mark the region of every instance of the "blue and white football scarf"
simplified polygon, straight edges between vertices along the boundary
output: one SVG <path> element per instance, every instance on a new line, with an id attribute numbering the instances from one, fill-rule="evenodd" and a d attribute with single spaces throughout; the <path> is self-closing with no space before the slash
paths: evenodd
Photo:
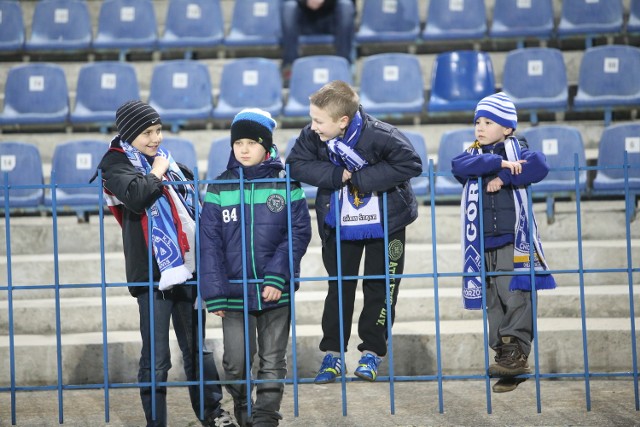
<path id="1" fill-rule="evenodd" d="M 532 233 L 534 249 L 535 289 L 552 289 L 557 286 L 552 275 L 546 272 L 549 268 L 544 255 L 536 221 L 534 216 L 528 217 L 529 210 L 527 192 L 527 187 L 513 188 L 516 215 L 514 251 L 514 272 L 530 272 L 530 239 L 529 226 L 533 227 Z M 461 203 L 463 255 L 463 273 L 480 273 L 482 264 L 482 256 L 480 252 L 480 219 L 478 198 L 482 196 L 482 190 L 478 186 L 478 179 L 474 178 L 468 180 L 464 186 Z M 482 285 L 480 276 L 463 276 L 463 305 L 465 309 L 482 309 Z M 510 290 L 532 291 L 531 275 L 513 275 L 510 285 Z M 520 147 L 516 138 L 510 137 L 504 142 L 508 161 L 516 161 L 520 159 Z M 481 154 L 480 146 L 476 143 L 469 147 L 469 153 L 475 155 Z"/>

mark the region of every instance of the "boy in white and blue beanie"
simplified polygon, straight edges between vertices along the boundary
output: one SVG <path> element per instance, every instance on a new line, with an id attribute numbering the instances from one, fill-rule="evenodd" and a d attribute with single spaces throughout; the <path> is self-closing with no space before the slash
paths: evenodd
<path id="1" fill-rule="evenodd" d="M 479 101 L 476 107 L 474 117 L 474 123 L 481 117 L 485 117 L 507 128 L 510 128 L 515 131 L 517 124 L 517 112 L 514 104 L 508 96 L 503 92 L 499 92 L 499 93 L 488 96 Z"/>

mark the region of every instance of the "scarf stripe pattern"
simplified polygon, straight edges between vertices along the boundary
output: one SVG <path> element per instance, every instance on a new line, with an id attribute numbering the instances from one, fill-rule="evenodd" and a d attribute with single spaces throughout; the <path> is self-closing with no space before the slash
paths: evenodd
<path id="1" fill-rule="evenodd" d="M 552 275 L 544 272 L 549 270 L 543 251 L 536 220 L 533 214 L 529 218 L 529 207 L 526 187 L 513 188 L 516 214 L 514 252 L 514 272 L 530 272 L 530 247 L 533 243 L 535 279 L 535 289 L 552 289 L 557 286 Z M 482 265 L 482 256 L 480 252 L 480 226 L 479 199 L 483 191 L 479 187 L 477 179 L 469 179 L 464 186 L 461 203 L 462 227 L 463 272 L 468 273 L 480 273 Z M 480 275 L 463 276 L 463 305 L 465 309 L 482 309 L 482 284 Z M 513 275 L 510 284 L 510 290 L 532 291 L 531 275 Z M 520 159 L 520 147 L 516 138 L 510 137 L 504 142 L 508 161 L 516 161 Z M 469 149 L 470 154 L 480 155 L 480 144 L 473 144 Z M 532 234 L 534 242 L 530 242 L 529 227 L 533 227 Z"/>
<path id="2" fill-rule="evenodd" d="M 339 207 L 335 206 L 334 196 L 331 198 L 329 211 L 324 222 L 333 228 L 336 228 L 336 207 L 340 212 L 340 240 L 360 240 L 374 238 L 382 238 L 384 234 L 380 218 L 379 199 L 375 192 L 362 193 L 349 181 L 339 192 Z M 358 111 L 349 125 L 345 133 L 345 138 L 336 137 L 326 142 L 331 162 L 337 166 L 342 166 L 352 173 L 368 166 L 368 162 L 355 149 L 361 133 L 363 121 L 362 114 Z"/>
<path id="3" fill-rule="evenodd" d="M 161 274 L 159 285 L 159 290 L 167 290 L 192 278 L 195 270 L 195 205 L 198 201 L 196 192 L 193 184 L 180 183 L 183 192 L 177 192 L 173 186 L 163 186 L 163 197 L 158 198 L 146 211 L 146 215 L 151 218 L 151 238 L 153 253 Z M 144 155 L 134 147 L 119 139 L 119 145 L 137 171 L 145 175 L 151 172 L 151 166 Z M 157 155 L 167 158 L 170 163 L 169 168 L 164 176 L 162 181 L 186 181 L 186 178 L 168 151 L 160 147 Z M 117 210 L 123 203 L 105 189 L 105 197 L 111 211 Z M 146 229 L 146 220 L 142 227 Z M 148 244 L 148 230 L 146 234 Z"/>

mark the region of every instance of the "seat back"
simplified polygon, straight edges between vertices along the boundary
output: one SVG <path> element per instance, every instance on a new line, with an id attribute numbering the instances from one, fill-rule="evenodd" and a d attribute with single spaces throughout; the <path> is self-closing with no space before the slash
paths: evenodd
<path id="1" fill-rule="evenodd" d="M 403 53 L 385 53 L 368 56 L 362 62 L 360 85 L 360 100 L 366 111 L 372 114 L 387 115 L 395 114 L 422 113 L 424 106 L 424 83 L 420 64 L 416 56 Z"/>
<path id="2" fill-rule="evenodd" d="M 0 124 L 32 124 L 55 123 L 65 123 L 69 112 L 69 102 L 66 78 L 63 68 L 55 64 L 41 63 L 28 63 L 22 65 L 18 65 L 11 68 L 8 73 L 5 88 L 4 110 L 0 119 Z"/>
<path id="3" fill-rule="evenodd" d="M 438 150 L 437 173 L 448 173 L 445 175 L 437 175 L 435 179 L 435 195 L 450 195 L 461 196 L 462 192 L 462 186 L 451 174 L 451 160 L 456 156 L 464 151 L 470 145 L 475 141 L 474 129 L 460 129 L 446 132 L 442 135 Z"/>
<path id="4" fill-rule="evenodd" d="M 427 148 L 423 135 L 417 132 L 401 129 L 401 132 L 408 138 L 421 160 L 423 173 L 428 174 L 429 168 Z M 412 188 L 416 196 L 421 197 L 425 197 L 429 195 L 429 176 L 420 176 L 418 177 L 411 178 L 411 182 Z"/>
<path id="5" fill-rule="evenodd" d="M 429 1 L 425 27 L 421 35 L 422 39 L 429 40 L 458 39 L 475 39 L 485 37 L 487 30 L 487 22 L 486 9 L 484 0 L 442 0 L 438 1 Z"/>
<path id="6" fill-rule="evenodd" d="M 413 41 L 418 38 L 420 29 L 420 16 L 417 0 L 368 0 L 363 4 L 361 14 L 360 25 L 355 37 L 356 41 L 360 43 L 367 42 L 388 42 Z"/>
<path id="7" fill-rule="evenodd" d="M 309 112 L 309 96 L 327 83 L 334 80 L 342 80 L 352 85 L 352 75 L 350 65 L 346 59 L 342 57 L 331 55 L 318 55 L 297 58 L 292 65 L 288 98 L 283 110 L 284 116 L 307 116 Z"/>
<path id="8" fill-rule="evenodd" d="M 151 50 L 155 48 L 157 40 L 157 22 L 154 8 L 151 0 L 104 0 L 100 8 L 97 33 L 93 43 L 95 49 L 119 49 L 138 48 Z"/>
<path id="9" fill-rule="evenodd" d="M 148 101 L 151 106 L 156 109 L 164 121 L 168 123 L 174 121 L 202 119 L 210 118 L 213 105 L 212 87 L 208 67 L 202 62 L 186 60 L 178 60 L 176 61 L 164 61 L 157 64 L 153 70 Z"/>
<path id="10" fill-rule="evenodd" d="M 95 182 L 90 186 L 89 182 L 95 172 L 100 161 L 110 146 L 103 141 L 95 140 L 79 140 L 56 144 L 52 159 L 52 180 L 62 188 L 56 188 L 56 205 L 60 207 L 84 205 L 98 205 L 100 196 L 100 183 Z M 52 196 L 47 192 L 44 203 L 48 206 L 52 206 Z M 77 187 L 63 187 L 67 185 L 80 185 Z"/>
<path id="11" fill-rule="evenodd" d="M 4 0 L 0 2 L 0 51 L 18 51 L 23 48 L 25 40 L 25 28 L 20 1 Z"/>
<path id="12" fill-rule="evenodd" d="M 630 189 L 636 190 L 640 190 L 640 123 L 628 123 L 624 124 L 615 125 L 605 128 L 600 139 L 597 166 L 611 169 L 598 169 L 593 184 L 593 191 L 611 192 L 623 192 L 625 188 L 625 182 L 624 178 L 625 172 L 622 166 L 624 163 L 624 152 L 627 151 L 628 164 L 633 166 L 628 169 L 629 185 Z"/>
<path id="13" fill-rule="evenodd" d="M 161 146 L 168 150 L 175 161 L 182 164 L 187 167 L 193 172 L 197 166 L 197 156 L 193 142 L 189 139 L 174 137 L 164 137 Z"/>
<path id="14" fill-rule="evenodd" d="M 38 148 L 34 144 L 18 142 L 3 141 L 0 145 L 0 209 L 4 210 L 7 195 L 4 189 L 5 184 L 12 186 L 42 185 L 44 181 L 43 176 L 41 157 Z M 43 196 L 44 192 L 43 188 L 11 188 L 8 193 L 10 208 L 35 208 L 42 204 Z"/>
<path id="15" fill-rule="evenodd" d="M 622 0 L 591 1 L 585 0 L 563 0 L 562 3 L 560 20 L 557 27 L 557 34 L 561 37 L 572 35 L 585 34 L 616 33 L 621 31 L 623 22 L 623 4 Z"/>
<path id="16" fill-rule="evenodd" d="M 205 179 L 210 180 L 214 179 L 223 172 L 226 171 L 231 149 L 231 144 L 229 135 L 214 140 L 211 145 L 208 156 L 208 164 Z"/>
<path id="17" fill-rule="evenodd" d="M 540 182 L 532 184 L 532 191 L 537 192 L 573 192 L 576 187 L 575 171 L 567 168 L 574 168 L 576 154 L 578 162 L 578 167 L 586 167 L 586 158 L 583 140 L 579 131 L 576 127 L 561 125 L 548 125 L 528 128 L 521 133 L 526 139 L 529 149 L 533 151 L 541 152 L 545 155 L 547 163 L 551 169 L 547 176 Z M 585 191 L 587 182 L 587 170 L 581 170 L 578 175 L 579 191 Z"/>
<path id="18" fill-rule="evenodd" d="M 276 46 L 280 44 L 281 32 L 281 19 L 280 0 L 244 0 L 234 2 L 233 12 L 229 32 L 225 38 L 224 43 L 229 46 L 252 46 L 267 45 Z"/>
<path id="19" fill-rule="evenodd" d="M 626 27 L 626 32 L 633 34 L 640 32 L 640 0 L 631 0 L 628 19 Z"/>
<path id="20" fill-rule="evenodd" d="M 495 92 L 495 80 L 492 62 L 490 57 L 486 52 L 470 51 L 452 51 L 438 54 L 433 65 L 431 80 L 431 93 L 428 106 L 428 110 L 432 112 L 447 111 L 473 111 L 477 103 L 483 98 Z"/>
<path id="21" fill-rule="evenodd" d="M 568 91 L 567 74 L 562 52 L 553 48 L 527 48 L 513 50 L 507 54 L 504 65 L 502 83 L 504 92 L 511 98 L 518 109 L 538 109 L 542 108 L 557 109 L 555 108 L 566 109 L 568 105 Z"/>
<path id="22" fill-rule="evenodd" d="M 494 5 L 492 23 L 489 34 L 493 38 L 506 37 L 535 37 L 545 39 L 549 39 L 553 33 L 554 23 L 554 14 L 552 0 L 536 0 L 528 1 L 506 0 L 494 0 Z"/>
<path id="23" fill-rule="evenodd" d="M 118 61 L 101 61 L 84 64 L 80 69 L 77 82 L 75 106 L 70 116 L 71 123 L 81 123 L 90 122 L 101 123 L 114 122 L 114 113 L 118 107 L 129 100 L 140 99 L 139 86 L 135 69 L 131 64 Z"/>
<path id="24" fill-rule="evenodd" d="M 637 77 L 640 73 L 640 48 L 623 45 L 606 45 L 590 48 L 585 51 L 580 65 L 578 83 L 578 92 L 576 96 L 576 103 L 578 107 L 584 102 L 593 101 L 597 103 L 607 103 L 614 102 L 616 97 L 620 97 L 619 103 L 635 103 L 640 95 L 640 81 Z"/>
<path id="25" fill-rule="evenodd" d="M 26 50 L 42 50 L 46 49 L 63 50 L 81 50 L 89 48 L 92 37 L 92 30 L 89 9 L 86 1 L 72 0 L 43 0 L 36 3 L 32 21 L 32 28 L 31 35 L 25 46 Z"/>
<path id="26" fill-rule="evenodd" d="M 159 39 L 159 46 L 164 47 L 212 46 L 222 43 L 224 36 L 224 25 L 220 0 L 170 0 L 168 5 L 163 36 Z"/>
<path id="27" fill-rule="evenodd" d="M 268 112 L 274 117 L 280 116 L 282 108 L 282 80 L 279 68 L 275 61 L 263 58 L 239 58 L 226 63 L 223 67 L 220 83 L 220 90 L 217 104 L 214 108 L 213 118 L 228 119 L 233 118 L 242 108 L 260 108 Z"/>

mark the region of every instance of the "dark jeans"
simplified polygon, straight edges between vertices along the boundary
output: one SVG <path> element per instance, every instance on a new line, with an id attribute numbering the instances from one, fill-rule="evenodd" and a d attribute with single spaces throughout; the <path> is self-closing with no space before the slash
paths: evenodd
<path id="1" fill-rule="evenodd" d="M 169 338 L 170 320 L 173 326 L 182 354 L 185 374 L 188 381 L 197 381 L 199 377 L 198 322 L 198 311 L 194 309 L 191 299 L 177 295 L 185 292 L 186 286 L 178 286 L 169 291 L 154 293 L 154 319 L 155 361 L 155 382 L 166 382 L 171 364 Z M 146 293 L 137 297 L 139 308 L 142 345 L 138 377 L 138 382 L 151 382 L 151 332 L 149 295 Z M 143 387 L 139 390 L 148 426 L 167 426 L 166 394 L 168 389 L 164 386 L 155 386 L 156 407 L 155 420 L 152 419 L 152 387 Z M 212 352 L 206 349 L 204 342 L 206 311 L 202 309 L 202 333 L 203 369 L 205 381 L 218 381 L 219 379 Z M 204 418 L 220 409 L 220 402 L 222 398 L 222 390 L 220 384 L 204 386 Z M 200 385 L 189 386 L 190 400 L 196 415 L 200 416 Z"/>
<path id="2" fill-rule="evenodd" d="M 389 261 L 387 265 L 384 258 L 384 239 L 375 239 L 341 242 L 341 263 L 343 276 L 357 276 L 362 255 L 365 252 L 364 276 L 384 275 L 388 269 L 390 274 L 402 274 L 404 266 L 405 228 L 389 236 Z M 367 350 L 375 352 L 378 356 L 385 356 L 387 352 L 386 295 L 385 278 L 380 279 L 363 279 L 364 304 L 358 323 L 358 333 L 362 342 L 357 349 L 362 352 Z M 337 281 L 330 281 L 322 318 L 323 337 L 320 344 L 320 351 L 340 352 L 339 294 Z M 357 280 L 342 280 L 342 286 L 344 351 L 347 351 L 347 345 L 350 338 Z M 322 247 L 323 260 L 329 276 L 337 276 L 337 262 L 335 230 Z M 395 317 L 395 309 L 400 283 L 400 278 L 390 278 L 391 317 L 392 324 Z"/>
<path id="3" fill-rule="evenodd" d="M 305 8 L 301 8 L 295 0 L 284 0 L 282 7 L 282 36 L 283 64 L 291 64 L 299 55 L 299 35 L 333 34 L 336 55 L 346 58 L 349 62 L 353 61 L 351 57 L 353 44 L 355 21 L 355 7 L 352 0 L 337 0 L 334 12 L 324 15 L 319 15 L 312 11 Z"/>

